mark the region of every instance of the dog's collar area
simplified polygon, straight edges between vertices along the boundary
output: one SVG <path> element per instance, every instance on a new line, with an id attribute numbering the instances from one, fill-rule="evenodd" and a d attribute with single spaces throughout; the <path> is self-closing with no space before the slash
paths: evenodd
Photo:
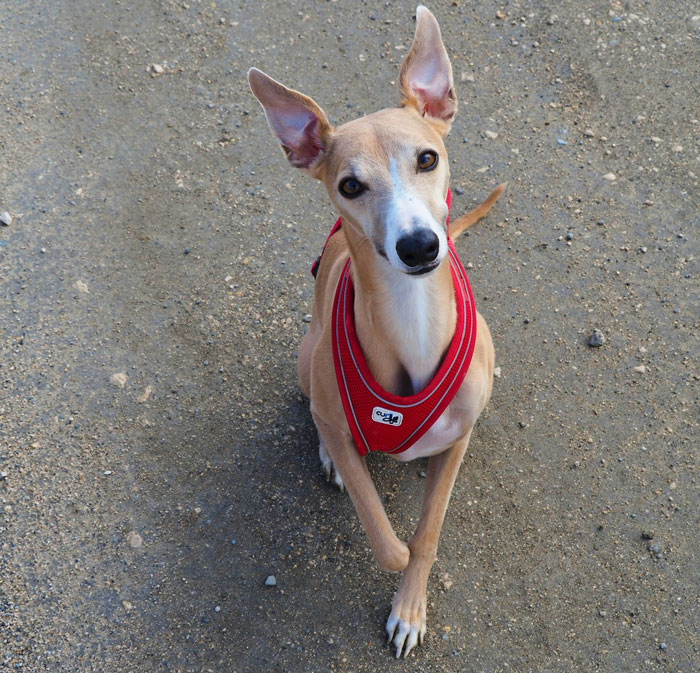
<path id="1" fill-rule="evenodd" d="M 373 377 L 368 367 L 355 329 L 354 312 L 354 288 L 350 271 L 351 259 L 347 260 L 336 288 L 332 317 L 332 347 L 336 379 L 344 410 L 358 453 L 363 456 L 372 451 L 400 453 L 410 448 L 428 431 L 448 406 L 461 386 L 470 364 L 476 338 L 476 312 L 468 279 L 451 240 L 448 235 L 448 258 L 455 295 L 457 317 L 454 335 L 441 364 L 433 378 L 421 392 L 407 397 L 394 395 L 383 389 Z M 329 237 L 336 233 L 342 224 L 339 219 Z M 315 276 L 320 257 L 311 269 Z M 451 203 L 451 195 L 448 190 L 447 201 L 448 209 Z"/>

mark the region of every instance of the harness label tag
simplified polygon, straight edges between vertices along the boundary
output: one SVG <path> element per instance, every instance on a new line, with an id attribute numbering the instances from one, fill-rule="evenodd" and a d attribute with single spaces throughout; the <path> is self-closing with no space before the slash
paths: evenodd
<path id="1" fill-rule="evenodd" d="M 397 427 L 401 425 L 403 421 L 403 413 L 395 412 L 379 407 L 374 407 L 371 416 L 372 420 L 378 423 Z"/>

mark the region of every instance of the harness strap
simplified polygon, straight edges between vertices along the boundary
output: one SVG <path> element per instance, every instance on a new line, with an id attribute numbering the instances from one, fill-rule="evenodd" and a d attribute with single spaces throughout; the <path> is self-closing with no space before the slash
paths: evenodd
<path id="1" fill-rule="evenodd" d="M 342 223 L 339 217 L 335 224 L 331 230 L 325 242 L 320 255 L 317 258 L 312 265 L 311 269 L 311 273 L 315 280 L 317 275 L 322 256 L 325 251 L 327 245 L 332 236 L 340 230 Z"/>
<path id="2" fill-rule="evenodd" d="M 372 451 L 400 453 L 410 448 L 427 432 L 448 406 L 461 386 L 470 364 L 476 339 L 476 311 L 467 276 L 448 233 L 448 258 L 455 295 L 457 319 L 454 334 L 446 353 L 434 377 L 422 391 L 410 396 L 397 396 L 384 390 L 376 381 L 369 370 L 355 329 L 354 312 L 354 289 L 350 272 L 351 258 L 347 260 L 339 279 L 334 299 L 332 317 L 332 347 L 336 379 L 346 418 L 358 452 L 362 456 Z M 342 227 L 340 218 L 331 231 L 324 245 Z M 316 275 L 321 257 L 312 266 L 312 274 Z M 451 194 L 448 190 L 447 205 L 451 206 Z"/>

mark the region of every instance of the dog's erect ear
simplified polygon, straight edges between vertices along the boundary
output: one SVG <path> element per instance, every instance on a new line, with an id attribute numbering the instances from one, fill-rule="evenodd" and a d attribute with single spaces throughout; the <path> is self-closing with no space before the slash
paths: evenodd
<path id="1" fill-rule="evenodd" d="M 292 165 L 313 175 L 323 156 L 328 138 L 332 129 L 325 113 L 312 99 L 279 83 L 256 68 L 251 68 L 248 73 L 248 80 L 252 91 L 263 107 L 270 129 L 279 140 L 287 158 Z"/>
<path id="2" fill-rule="evenodd" d="M 417 109 L 422 116 L 447 123 L 446 134 L 457 110 L 457 102 L 454 90 L 451 65 L 442 41 L 439 25 L 431 12 L 421 4 L 416 11 L 416 29 L 412 47 L 402 63 L 399 78 L 399 93 L 402 106 L 411 105 Z"/>

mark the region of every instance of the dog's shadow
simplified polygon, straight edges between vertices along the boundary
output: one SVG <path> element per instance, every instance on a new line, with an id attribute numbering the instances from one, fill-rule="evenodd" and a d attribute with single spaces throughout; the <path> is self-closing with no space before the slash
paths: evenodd
<path id="1" fill-rule="evenodd" d="M 326 481 L 318 457 L 318 437 L 305 399 L 297 390 L 293 358 L 274 377 L 285 382 L 280 389 L 251 373 L 239 387 L 251 399 L 261 399 L 266 413 L 243 417 L 235 403 L 221 403 L 207 413 L 200 411 L 183 419 L 183 404 L 161 416 L 164 420 L 149 428 L 136 468 L 140 503 L 135 518 L 145 540 L 143 554 L 123 586 L 132 599 L 149 607 L 141 619 L 145 634 L 165 628 L 174 633 L 171 642 L 181 642 L 179 651 L 159 652 L 158 638 L 153 638 L 154 655 L 171 666 L 233 661 L 246 671 L 283 665 L 284 670 L 299 670 L 313 648 L 313 660 L 328 662 L 342 658 L 343 648 L 356 647 L 358 636 L 383 648 L 383 625 L 400 576 L 380 572 L 348 495 Z M 409 537 L 420 513 L 426 461 L 399 464 L 384 456 L 370 456 L 370 471 L 399 536 Z"/>

